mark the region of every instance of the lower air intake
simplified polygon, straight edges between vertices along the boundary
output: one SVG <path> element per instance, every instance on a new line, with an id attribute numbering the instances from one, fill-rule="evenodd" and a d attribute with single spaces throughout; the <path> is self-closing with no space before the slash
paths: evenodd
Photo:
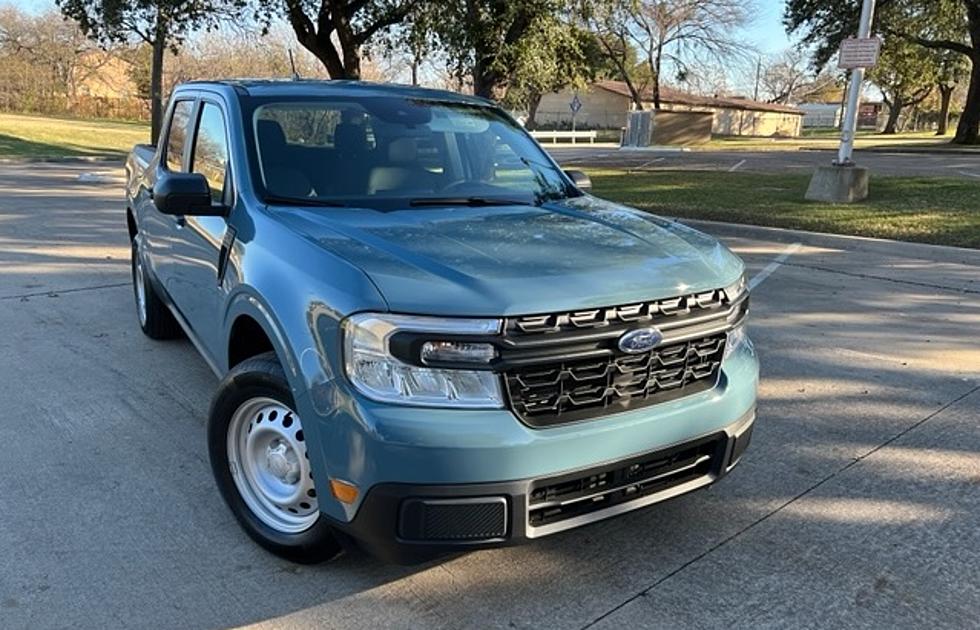
<path id="1" fill-rule="evenodd" d="M 481 498 L 445 500 L 431 499 L 408 499 L 402 505 L 399 523 L 399 535 L 403 540 L 416 541 L 449 541 L 497 539 L 505 537 L 507 532 L 507 500 L 502 497 L 485 497 Z"/>

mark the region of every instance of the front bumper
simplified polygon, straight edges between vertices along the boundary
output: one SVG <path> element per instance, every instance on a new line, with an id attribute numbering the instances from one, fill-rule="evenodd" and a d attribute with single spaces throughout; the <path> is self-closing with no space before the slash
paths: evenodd
<path id="1" fill-rule="evenodd" d="M 755 407 L 721 430 L 657 450 L 555 476 L 496 483 L 454 484 L 417 484 L 383 483 L 371 487 L 352 522 L 334 521 L 337 528 L 370 553 L 386 561 L 403 564 L 423 561 L 439 554 L 508 545 L 578 527 L 660 502 L 712 484 L 733 468 L 749 444 L 755 417 Z"/>

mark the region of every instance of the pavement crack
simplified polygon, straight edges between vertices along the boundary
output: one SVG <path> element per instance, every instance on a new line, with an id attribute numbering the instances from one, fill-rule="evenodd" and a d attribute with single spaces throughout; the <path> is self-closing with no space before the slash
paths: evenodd
<path id="1" fill-rule="evenodd" d="M 129 286 L 131 282 L 123 282 L 119 283 L 115 283 L 74 288 L 64 289 L 52 289 L 15 295 L 4 296 L 0 296 L 0 301 L 3 301 L 36 297 L 44 297 L 64 294 L 84 292 Z"/>
<path id="2" fill-rule="evenodd" d="M 965 399 L 980 391 L 980 385 L 976 385 L 969 390 L 899 432 L 821 479 L 787 501 L 687 561 L 657 580 L 647 587 L 631 596 L 586 624 L 579 630 L 587 630 L 625 607 L 636 600 L 646 596 L 660 585 L 757 526 L 853 467 L 916 429 L 943 412 Z"/>
<path id="3" fill-rule="evenodd" d="M 843 275 L 863 279 L 877 280 L 912 286 L 941 290 L 959 293 L 974 294 L 980 295 L 980 289 L 975 289 L 949 286 L 908 280 L 904 280 L 871 274 L 851 272 L 815 265 L 796 262 L 782 262 L 784 266 L 814 270 Z"/>

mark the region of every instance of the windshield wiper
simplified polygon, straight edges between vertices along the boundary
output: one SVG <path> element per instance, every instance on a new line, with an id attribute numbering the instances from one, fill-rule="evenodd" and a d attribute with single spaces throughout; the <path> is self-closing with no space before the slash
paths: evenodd
<path id="1" fill-rule="evenodd" d="M 414 207 L 425 206 L 451 206 L 455 205 L 476 207 L 493 206 L 518 205 L 537 205 L 532 201 L 524 201 L 512 199 L 506 199 L 472 196 L 465 197 L 442 197 L 418 198 L 410 200 L 409 204 Z"/>
<path id="2" fill-rule="evenodd" d="M 295 206 L 341 207 L 346 207 L 346 204 L 338 202 L 325 200 L 313 197 L 293 197 L 273 195 L 266 195 L 264 198 L 265 203 Z"/>

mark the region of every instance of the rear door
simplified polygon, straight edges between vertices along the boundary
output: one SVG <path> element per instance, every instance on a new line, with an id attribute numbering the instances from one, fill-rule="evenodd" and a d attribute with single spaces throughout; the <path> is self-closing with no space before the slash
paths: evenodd
<path id="1" fill-rule="evenodd" d="M 168 290 L 199 341 L 219 366 L 223 364 L 216 355 L 223 345 L 220 309 L 225 295 L 219 271 L 219 266 L 224 240 L 229 231 L 226 216 L 185 216 L 177 223 L 178 237 L 174 242 L 173 271 L 169 279 Z M 196 111 L 189 135 L 191 142 L 187 158 L 188 171 L 204 174 L 211 188 L 212 203 L 230 208 L 234 205 L 235 194 L 229 161 L 228 127 L 226 117 L 218 101 L 203 97 Z"/>

